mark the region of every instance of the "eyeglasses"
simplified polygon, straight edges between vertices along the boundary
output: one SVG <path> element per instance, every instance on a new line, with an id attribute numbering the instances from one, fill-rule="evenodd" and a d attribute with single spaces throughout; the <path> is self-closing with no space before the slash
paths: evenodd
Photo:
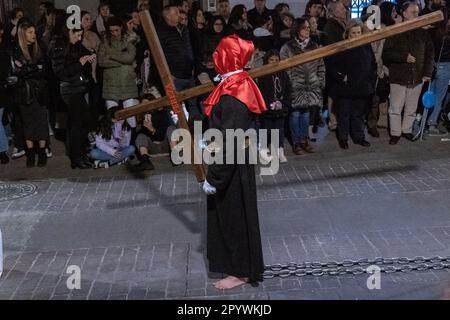
<path id="1" fill-rule="evenodd" d="M 309 30 L 312 28 L 309 26 L 305 26 L 300 29 L 302 30 Z"/>

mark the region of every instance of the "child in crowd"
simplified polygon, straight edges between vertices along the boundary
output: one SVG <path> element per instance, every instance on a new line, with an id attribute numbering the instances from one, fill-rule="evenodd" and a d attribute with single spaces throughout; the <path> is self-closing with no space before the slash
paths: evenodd
<path id="1" fill-rule="evenodd" d="M 95 141 L 96 147 L 91 151 L 90 156 L 95 162 L 95 168 L 103 167 L 107 168 L 112 165 L 125 163 L 130 156 L 134 155 L 135 151 L 135 146 L 130 145 L 131 137 L 131 129 L 128 123 L 123 120 L 116 120 L 114 114 L 121 109 L 118 107 L 114 107 L 109 109 L 105 117 L 100 122 Z"/>
<path id="2" fill-rule="evenodd" d="M 260 119 L 262 129 L 268 130 L 267 134 L 269 147 L 271 143 L 271 130 L 279 130 L 279 145 L 277 149 L 277 155 L 281 163 L 288 162 L 284 154 L 284 125 L 285 119 L 288 115 L 291 102 L 291 85 L 287 71 L 282 71 L 277 73 L 259 78 L 258 81 L 258 85 L 266 103 L 267 111 L 261 114 Z M 268 51 L 264 58 L 264 64 L 269 64 L 278 63 L 280 60 L 280 56 L 278 50 L 274 49 Z M 268 156 L 269 149 L 267 149 L 264 145 L 260 151 L 261 158 L 266 162 L 270 162 L 274 155 Z"/>

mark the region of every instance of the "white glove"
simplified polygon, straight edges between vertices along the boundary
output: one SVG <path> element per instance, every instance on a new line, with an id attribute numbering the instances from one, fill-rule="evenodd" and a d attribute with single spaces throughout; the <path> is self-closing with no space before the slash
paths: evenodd
<path id="1" fill-rule="evenodd" d="M 171 118 L 174 124 L 177 125 L 178 125 L 179 118 L 177 114 L 172 111 L 170 111 Z M 183 111 L 185 115 L 187 121 L 189 118 L 189 114 L 184 103 L 182 105 Z"/>
<path id="2" fill-rule="evenodd" d="M 205 192 L 206 195 L 212 195 L 216 193 L 217 192 L 216 188 L 209 184 L 208 181 L 204 180 L 206 181 L 204 182 L 202 187 L 204 192 Z"/>
<path id="3" fill-rule="evenodd" d="M 171 118 L 175 126 L 176 125 L 177 125 L 179 120 L 178 115 L 172 111 L 170 112 L 171 114 Z"/>

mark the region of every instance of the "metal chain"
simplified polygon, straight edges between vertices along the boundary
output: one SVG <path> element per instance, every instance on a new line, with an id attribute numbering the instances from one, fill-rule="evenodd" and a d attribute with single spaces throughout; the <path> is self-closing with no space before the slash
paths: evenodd
<path id="1" fill-rule="evenodd" d="M 285 278 L 295 276 L 299 277 L 308 276 L 323 276 L 327 275 L 331 276 L 351 274 L 354 275 L 359 275 L 367 272 L 366 269 L 368 266 L 375 265 L 380 267 L 380 272 L 387 273 L 403 272 L 406 273 L 417 271 L 421 272 L 429 270 L 435 270 L 450 269 L 450 256 L 446 257 L 435 256 L 428 258 L 422 257 L 408 258 L 404 257 L 396 258 L 388 258 L 360 259 L 355 261 L 347 260 L 340 262 L 312 262 L 298 263 L 292 262 L 285 264 L 280 264 L 266 265 L 263 279 L 270 279 L 276 277 Z"/>

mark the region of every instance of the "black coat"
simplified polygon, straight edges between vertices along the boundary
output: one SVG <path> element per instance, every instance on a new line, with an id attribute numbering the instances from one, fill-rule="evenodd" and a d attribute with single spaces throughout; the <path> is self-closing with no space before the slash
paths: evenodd
<path id="1" fill-rule="evenodd" d="M 0 44 L 0 100 L 0 109 L 5 107 L 9 104 L 9 99 L 6 86 L 7 82 L 7 77 L 9 76 L 11 63 L 10 65 L 10 55 L 6 44 Z"/>
<path id="2" fill-rule="evenodd" d="M 258 87 L 259 87 L 265 101 L 267 109 L 260 117 L 273 119 L 277 118 L 281 118 L 285 117 L 288 113 L 291 106 L 292 96 L 291 98 L 292 86 L 288 74 L 284 71 L 283 71 L 276 74 L 265 76 L 257 79 Z M 270 110 L 270 104 L 277 100 L 281 102 L 283 107 L 281 110 Z M 277 96 L 275 93 L 275 82 L 274 78 L 276 75 L 280 81 L 281 92 Z"/>
<path id="3" fill-rule="evenodd" d="M 260 15 L 256 8 L 252 8 L 254 9 L 249 10 L 247 14 L 248 21 L 253 28 L 257 27 L 256 26 L 256 21 L 259 16 L 266 15 L 271 15 L 273 19 L 275 23 L 276 21 L 276 15 L 277 13 L 273 11 L 275 10 L 270 10 L 267 8 L 265 8 L 262 15 Z"/>
<path id="4" fill-rule="evenodd" d="M 374 93 L 374 88 L 376 80 L 376 63 L 373 51 L 370 45 L 366 45 L 364 46 L 345 51 L 332 57 L 327 65 L 327 73 L 330 79 L 330 96 L 335 97 L 355 98 L 362 97 L 367 97 Z M 348 81 L 344 81 L 346 75 Z"/>
<path id="5" fill-rule="evenodd" d="M 328 45 L 344 40 L 345 27 L 339 22 L 335 19 L 333 18 L 329 18 L 326 22 L 324 26 L 323 30 L 325 34 L 323 41 L 323 45 Z"/>
<path id="6" fill-rule="evenodd" d="M 207 181 L 217 189 L 217 194 L 208 197 L 207 234 L 207 257 L 209 261 L 209 267 L 211 272 L 225 273 L 237 277 L 248 277 L 251 282 L 261 281 L 264 267 L 258 216 L 255 169 L 254 165 L 248 163 L 248 156 L 245 164 L 213 164 L 208 167 Z M 211 119 L 211 127 L 220 130 L 225 138 L 225 129 L 249 129 L 253 119 L 253 115 L 242 102 L 233 97 L 224 95 L 213 109 Z M 235 151 L 242 148 L 242 146 L 234 146 Z M 225 148 L 224 153 L 225 160 L 227 151 Z"/>
<path id="7" fill-rule="evenodd" d="M 193 77 L 194 61 L 194 57 L 190 38 L 188 28 L 183 28 L 181 32 L 175 27 L 172 27 L 163 21 L 157 27 L 157 33 L 172 75 L 177 78 L 184 79 L 189 79 Z"/>
<path id="8" fill-rule="evenodd" d="M 79 42 L 73 45 L 70 44 L 62 38 L 54 38 L 50 44 L 49 51 L 53 72 L 61 83 L 61 94 L 72 94 L 86 92 L 90 84 L 92 84 L 92 66 L 87 62 L 83 67 L 79 61 L 82 56 L 93 54 Z"/>
<path id="9" fill-rule="evenodd" d="M 23 66 L 18 66 L 15 62 L 15 66 L 12 70 L 12 75 L 17 76 L 18 80 L 17 84 L 12 87 L 12 93 L 13 102 L 20 105 L 28 105 L 35 101 L 44 104 L 45 96 L 45 91 L 47 87 L 47 83 L 46 81 L 48 69 L 45 52 L 42 52 L 40 58 L 36 61 L 27 61 L 24 56 L 20 47 L 17 43 L 14 43 L 11 52 L 13 60 L 18 62 Z M 44 48 L 41 44 L 40 48 Z"/>

